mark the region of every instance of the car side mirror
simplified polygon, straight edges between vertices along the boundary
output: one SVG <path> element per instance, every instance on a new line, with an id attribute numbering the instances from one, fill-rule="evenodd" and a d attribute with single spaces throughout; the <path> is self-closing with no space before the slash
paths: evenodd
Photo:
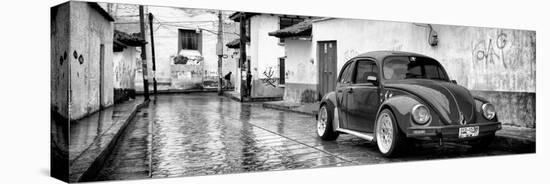
<path id="1" fill-rule="evenodd" d="M 376 76 L 367 76 L 367 82 L 371 83 L 375 85 L 378 85 L 378 81 Z"/>
<path id="2" fill-rule="evenodd" d="M 451 83 L 456 84 L 457 84 L 457 81 L 455 80 L 451 80 Z"/>

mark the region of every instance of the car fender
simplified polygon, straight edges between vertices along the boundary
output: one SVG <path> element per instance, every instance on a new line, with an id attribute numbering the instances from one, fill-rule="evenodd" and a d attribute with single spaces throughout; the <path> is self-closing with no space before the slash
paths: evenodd
<path id="1" fill-rule="evenodd" d="M 332 105 L 332 106 L 336 108 L 337 107 L 338 107 L 337 105 L 336 94 L 333 90 L 332 92 L 330 92 L 324 95 L 320 102 L 319 107 L 319 108 L 324 104 Z"/>
<path id="2" fill-rule="evenodd" d="M 411 118 L 411 110 L 415 105 L 420 103 L 418 100 L 410 96 L 404 95 L 397 95 L 399 96 L 394 96 L 390 98 L 385 99 L 381 104 L 378 110 L 377 114 L 377 118 L 383 109 L 389 109 L 393 114 L 399 128 L 402 132 L 406 132 L 408 127 L 410 126 Z M 377 124 L 377 119 L 376 122 Z"/>
<path id="3" fill-rule="evenodd" d="M 473 96 L 475 104 L 476 117 L 476 121 L 479 122 L 498 122 L 498 113 L 496 114 L 494 119 L 492 120 L 488 120 L 483 117 L 482 113 L 482 105 L 486 103 L 490 103 L 490 101 L 485 98 L 484 98 L 480 96 Z"/>

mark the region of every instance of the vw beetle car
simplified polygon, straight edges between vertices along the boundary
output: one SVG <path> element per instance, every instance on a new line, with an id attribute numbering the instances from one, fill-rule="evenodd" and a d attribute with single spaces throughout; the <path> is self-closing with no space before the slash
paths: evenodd
<path id="1" fill-rule="evenodd" d="M 475 149 L 487 147 L 493 139 L 497 130 L 501 129 L 501 124 L 498 120 L 494 106 L 489 102 L 481 97 L 473 96 L 468 89 L 456 84 L 455 80 L 450 80 L 445 70 L 437 60 L 420 54 L 404 52 L 386 51 L 376 51 L 358 55 L 345 63 L 342 68 L 337 79 L 336 90 L 328 93 L 322 98 L 317 117 L 317 134 L 323 140 L 334 140 L 342 133 L 350 134 L 376 143 L 381 153 L 387 157 L 398 155 L 413 141 L 417 140 L 436 141 L 451 141 L 464 142 L 471 145 Z"/>

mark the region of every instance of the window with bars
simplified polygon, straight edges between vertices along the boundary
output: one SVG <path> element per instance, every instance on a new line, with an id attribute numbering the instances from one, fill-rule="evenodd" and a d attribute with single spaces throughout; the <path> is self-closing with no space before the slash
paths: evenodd
<path id="1" fill-rule="evenodd" d="M 190 50 L 201 50 L 199 49 L 200 41 L 200 34 L 198 33 L 194 30 L 179 29 L 178 42 L 178 51 L 183 49 Z"/>

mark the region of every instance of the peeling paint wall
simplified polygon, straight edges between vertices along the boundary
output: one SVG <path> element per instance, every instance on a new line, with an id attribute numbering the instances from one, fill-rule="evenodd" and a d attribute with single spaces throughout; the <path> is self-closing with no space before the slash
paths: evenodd
<path id="1" fill-rule="evenodd" d="M 109 21 L 93 8 L 86 2 L 80 2 L 70 1 L 70 14 L 68 17 L 70 20 L 70 40 L 69 59 L 67 63 L 70 65 L 70 91 L 69 110 L 71 119 L 78 119 L 99 110 L 101 106 L 106 107 L 113 104 L 113 54 L 112 50 L 113 34 L 113 23 Z M 100 66 L 101 52 L 101 46 L 104 50 L 103 61 L 103 66 Z M 103 79 L 101 81 L 101 75 L 103 75 Z"/>
<path id="2" fill-rule="evenodd" d="M 127 47 L 121 52 L 113 52 L 113 59 L 113 87 L 116 89 L 135 89 L 135 85 L 134 81 L 135 77 L 135 73 L 137 66 L 136 64 L 140 57 L 135 47 Z"/>
<path id="3" fill-rule="evenodd" d="M 69 117 L 68 97 L 69 95 L 69 61 L 71 60 L 70 49 L 69 35 L 70 23 L 68 18 L 69 16 L 69 3 L 65 3 L 51 8 L 51 33 L 50 37 L 51 43 L 51 63 L 50 67 L 51 73 L 51 95 L 51 110 L 59 114 L 65 118 Z"/>
<path id="4" fill-rule="evenodd" d="M 279 39 L 268 35 L 268 33 L 279 29 L 279 17 L 272 15 L 257 15 L 250 18 L 250 28 L 251 32 L 250 37 L 250 50 L 247 50 L 247 54 L 251 57 L 252 89 L 251 95 L 253 98 L 258 97 L 282 97 L 284 92 L 284 88 L 278 87 L 279 81 L 279 58 L 284 56 L 284 47 L 279 44 Z"/>
<path id="5" fill-rule="evenodd" d="M 119 52 L 113 52 L 113 78 L 114 98 L 114 102 L 117 103 L 126 100 L 130 98 L 135 98 L 135 83 L 137 64 L 140 59 L 139 53 L 136 47 L 128 47 Z"/>
<path id="6" fill-rule="evenodd" d="M 483 91 L 482 95 L 492 98 L 497 106 L 510 108 L 511 112 L 523 111 L 522 107 L 531 105 L 524 103 L 534 102 L 534 95 L 524 95 L 524 93 L 535 93 L 536 35 L 534 31 L 474 27 L 443 25 L 431 25 L 439 37 L 438 45 L 433 47 L 428 44 L 429 27 L 425 24 L 397 22 L 347 19 L 329 19 L 329 20 L 314 22 L 312 31 L 313 37 L 311 57 L 317 59 L 315 50 L 317 41 L 330 40 L 337 40 L 337 63 L 338 71 L 347 60 L 363 52 L 379 50 L 391 50 L 415 52 L 430 56 L 440 61 L 449 74 L 451 79 L 457 80 L 458 84 L 475 91 Z M 517 126 L 530 126 L 535 123 L 524 123 L 520 116 L 511 116 L 501 119 Z M 501 92 L 512 92 L 518 98 L 523 100 L 509 101 L 497 100 L 506 96 L 496 94 Z M 529 118 L 534 120 L 534 110 L 528 112 Z M 498 114 L 505 114 L 507 111 L 501 109 Z"/>
<path id="7" fill-rule="evenodd" d="M 309 103 L 317 100 L 317 66 L 314 62 L 313 58 L 311 58 L 311 48 L 312 44 L 311 40 L 285 39 L 285 57 L 286 55 L 285 64 L 285 83 L 284 100 L 287 101 Z"/>
<path id="8" fill-rule="evenodd" d="M 203 71 L 204 71 L 204 66 L 202 65 L 184 65 L 179 64 L 175 65 L 172 65 L 172 73 L 171 78 L 172 82 L 171 85 L 171 89 L 177 89 L 181 90 L 192 89 L 198 89 L 202 88 L 203 78 L 204 80 L 205 75 Z"/>

